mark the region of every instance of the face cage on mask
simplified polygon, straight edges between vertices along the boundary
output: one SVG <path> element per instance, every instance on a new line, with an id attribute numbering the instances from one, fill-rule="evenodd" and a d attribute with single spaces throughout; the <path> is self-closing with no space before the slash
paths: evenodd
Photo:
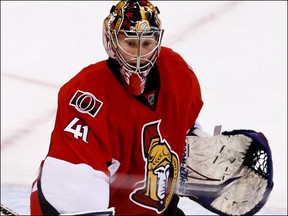
<path id="1" fill-rule="evenodd" d="M 150 70 L 154 65 L 159 55 L 160 49 L 161 49 L 161 45 L 162 37 L 164 30 L 150 31 L 136 32 L 138 31 L 129 31 L 121 30 L 116 32 L 115 30 L 111 33 L 112 45 L 114 46 L 115 52 L 115 57 L 116 59 L 120 64 L 125 73 L 133 74 L 133 73 L 138 75 L 142 77 L 147 75 Z M 118 39 L 118 35 L 120 32 L 124 33 L 126 38 L 138 38 L 138 52 L 137 57 L 133 57 L 133 55 L 124 50 L 119 43 Z M 151 38 L 156 35 L 155 43 L 156 41 L 157 45 L 149 53 L 142 55 L 141 54 L 141 48 L 140 43 L 141 39 L 146 38 Z M 129 59 L 125 60 L 125 59 L 120 52 L 119 49 L 120 49 L 127 54 L 131 56 L 131 59 Z M 150 58 L 151 59 L 146 59 L 142 57 L 149 56 L 151 53 L 153 53 Z M 133 64 L 128 63 L 134 60 L 136 60 L 136 66 Z M 143 62 L 147 62 L 147 63 L 141 66 L 141 61 Z"/>

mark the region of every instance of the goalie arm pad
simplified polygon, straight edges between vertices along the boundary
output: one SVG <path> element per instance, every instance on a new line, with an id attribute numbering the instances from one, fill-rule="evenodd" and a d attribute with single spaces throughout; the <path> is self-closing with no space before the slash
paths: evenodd
<path id="1" fill-rule="evenodd" d="M 200 204 L 207 209 L 215 213 L 223 215 L 249 215 L 257 213 L 265 204 L 270 194 L 273 187 L 273 168 L 271 151 L 266 138 L 262 133 L 251 130 L 234 130 L 229 132 L 224 132 L 220 135 L 216 136 L 208 136 L 202 137 L 190 135 L 186 137 L 186 149 L 185 147 L 176 193 L 182 196 L 186 196 Z"/>

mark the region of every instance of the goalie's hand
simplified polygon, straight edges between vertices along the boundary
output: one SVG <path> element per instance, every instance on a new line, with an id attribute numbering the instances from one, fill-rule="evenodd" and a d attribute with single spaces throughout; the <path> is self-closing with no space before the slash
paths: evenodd
<path id="1" fill-rule="evenodd" d="M 186 137 L 186 150 L 184 154 L 177 191 L 179 195 L 185 196 L 197 202 L 212 212 L 223 215 L 249 215 L 254 214 L 260 210 L 266 202 L 273 187 L 273 169 L 271 152 L 266 137 L 261 133 L 250 130 L 236 130 L 229 132 L 224 132 L 220 135 L 207 137 L 189 136 Z"/>

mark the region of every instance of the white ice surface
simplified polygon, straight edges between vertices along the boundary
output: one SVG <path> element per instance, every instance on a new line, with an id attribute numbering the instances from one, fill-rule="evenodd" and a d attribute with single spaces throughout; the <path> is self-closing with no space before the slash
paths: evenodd
<path id="1" fill-rule="evenodd" d="M 160 8 L 162 22 L 165 29 L 163 45 L 171 47 L 182 55 L 195 71 L 201 83 L 204 105 L 198 120 L 206 132 L 212 133 L 215 125 L 223 125 L 222 130 L 245 129 L 252 129 L 263 132 L 268 138 L 272 151 L 274 162 L 274 188 L 266 205 L 258 214 L 287 215 L 287 1 L 151 1 Z M 60 86 L 86 66 L 106 58 L 106 54 L 102 45 L 102 21 L 116 1 L 1 1 L 1 202 L 22 214 L 29 214 L 29 192 L 31 183 L 35 178 L 40 161 L 45 157 L 49 146 L 50 134 L 54 124 L 57 96 Z M 211 214 L 199 205 L 183 198 L 180 204 L 187 214 Z"/>

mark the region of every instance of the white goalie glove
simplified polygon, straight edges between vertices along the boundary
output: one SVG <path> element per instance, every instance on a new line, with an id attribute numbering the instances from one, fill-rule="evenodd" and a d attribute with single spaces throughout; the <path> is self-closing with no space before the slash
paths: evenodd
<path id="1" fill-rule="evenodd" d="M 184 152 L 176 193 L 181 196 L 186 196 L 200 204 L 207 209 L 215 213 L 222 215 L 252 215 L 258 212 L 264 206 L 273 187 L 273 169 L 271 152 L 266 137 L 261 133 L 250 130 L 235 130 L 230 132 L 223 132 L 221 135 L 200 137 L 195 135 L 190 135 L 186 137 L 186 148 Z"/>

